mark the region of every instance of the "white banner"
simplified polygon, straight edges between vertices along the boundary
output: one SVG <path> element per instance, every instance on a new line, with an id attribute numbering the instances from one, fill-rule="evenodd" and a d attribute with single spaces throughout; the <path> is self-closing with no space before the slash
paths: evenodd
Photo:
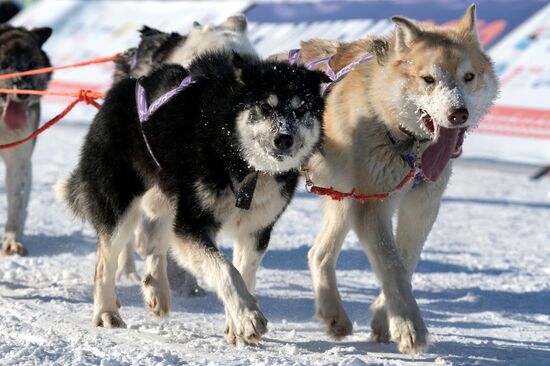
<path id="1" fill-rule="evenodd" d="M 550 4 L 515 30 L 501 42 L 491 49 L 490 53 L 495 63 L 501 82 L 500 96 L 491 114 L 480 126 L 476 132 L 469 137 L 465 146 L 465 156 L 481 157 L 502 160 L 545 165 L 550 164 Z"/>

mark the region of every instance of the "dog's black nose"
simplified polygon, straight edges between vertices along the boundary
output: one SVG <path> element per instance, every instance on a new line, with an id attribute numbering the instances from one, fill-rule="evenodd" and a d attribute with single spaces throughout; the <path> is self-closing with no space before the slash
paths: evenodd
<path id="1" fill-rule="evenodd" d="M 289 150 L 292 146 L 294 141 L 293 142 L 293 137 L 292 135 L 284 134 L 278 134 L 275 138 L 273 142 L 275 147 L 280 150 L 283 151 Z"/>
<path id="2" fill-rule="evenodd" d="M 455 125 L 460 125 L 464 124 L 468 120 L 469 114 L 468 110 L 465 108 L 457 108 L 459 109 L 454 109 L 449 112 L 448 118 L 449 122 L 450 122 Z"/>

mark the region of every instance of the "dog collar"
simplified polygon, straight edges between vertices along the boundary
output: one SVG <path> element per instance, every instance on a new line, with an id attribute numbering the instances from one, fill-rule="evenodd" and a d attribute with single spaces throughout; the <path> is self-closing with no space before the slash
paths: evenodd
<path id="1" fill-rule="evenodd" d="M 257 182 L 259 171 L 253 171 L 246 176 L 240 183 L 235 179 L 231 177 L 230 184 L 231 188 L 236 198 L 236 202 L 235 206 L 238 208 L 247 210 L 250 208 L 251 204 L 254 194 Z"/>
<path id="2" fill-rule="evenodd" d="M 334 71 L 330 65 L 330 60 L 331 62 L 333 56 L 329 56 L 314 60 L 304 65 L 307 69 L 311 69 L 319 65 L 326 64 L 326 69 L 325 74 L 330 78 L 331 82 L 324 84 L 321 89 L 321 95 L 324 96 L 329 88 L 336 82 L 344 76 L 350 72 L 358 65 L 372 59 L 372 55 L 367 54 L 360 57 L 349 64 L 337 72 Z M 293 49 L 289 51 L 288 61 L 290 65 L 294 65 L 298 64 L 300 57 L 301 52 L 300 49 Z"/>
<path id="3" fill-rule="evenodd" d="M 144 139 L 144 141 L 149 153 L 157 166 L 161 168 L 159 161 L 156 158 L 153 152 L 143 129 L 143 124 L 148 121 L 153 114 L 161 107 L 169 101 L 175 96 L 189 86 L 194 83 L 190 75 L 183 79 L 179 86 L 170 90 L 158 98 L 148 107 L 145 89 L 140 83 L 141 78 L 136 81 L 136 88 L 135 92 L 136 96 L 136 103 L 141 132 Z"/>

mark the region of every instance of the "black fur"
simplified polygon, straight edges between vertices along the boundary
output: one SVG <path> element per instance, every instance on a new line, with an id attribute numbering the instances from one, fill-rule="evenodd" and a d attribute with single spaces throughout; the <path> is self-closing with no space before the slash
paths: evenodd
<path id="1" fill-rule="evenodd" d="M 14 27 L 10 25 L 0 25 L 0 74 L 24 71 L 51 66 L 48 56 L 41 48 L 44 43 L 50 36 L 52 32 L 51 28 L 36 28 L 29 30 L 22 27 Z M 0 81 L 0 87 L 9 88 L 45 90 L 51 77 L 51 73 L 14 78 Z M 25 99 L 30 97 L 20 95 L 19 99 Z"/>
<path id="2" fill-rule="evenodd" d="M 266 251 L 267 248 L 269 244 L 272 230 L 273 226 L 270 226 L 260 231 L 257 235 L 258 244 L 256 249 L 260 252 Z"/>
<path id="3" fill-rule="evenodd" d="M 123 53 L 115 63 L 115 67 L 114 82 L 117 82 L 127 77 L 139 77 L 148 75 L 155 69 L 161 67 L 164 62 L 174 48 L 185 42 L 186 37 L 175 32 L 167 33 L 144 25 L 140 31 L 140 42 L 138 47 L 129 49 Z"/>
<path id="4" fill-rule="evenodd" d="M 136 80 L 126 78 L 113 87 L 91 126 L 82 149 L 80 163 L 69 179 L 67 199 L 74 212 L 83 213 L 100 233 L 111 234 L 133 200 L 156 184 L 174 202 L 176 207 L 174 229 L 176 234 L 201 238 L 207 246 L 223 223 L 217 222 L 211 211 L 202 208 L 195 193 L 195 185 L 198 181 L 212 192 L 221 192 L 230 187 L 232 179 L 240 182 L 252 169 L 241 155 L 236 130 L 236 117 L 242 110 L 254 108 L 271 94 L 277 95 L 280 100 L 288 100 L 297 95 L 307 102 L 309 111 L 321 122 L 324 102 L 318 91 L 325 74 L 278 62 L 264 62 L 249 56 L 243 57 L 230 53 L 214 53 L 205 55 L 193 62 L 188 71 L 178 65 L 167 65 L 140 81 L 146 91 L 149 104 L 168 90 L 178 85 L 186 76 L 191 75 L 196 82 L 177 95 L 161 108 L 144 124 L 143 129 L 154 153 L 163 168 L 157 166 L 148 151 L 141 133 L 136 107 L 135 94 Z M 298 170 L 292 170 L 275 176 L 280 188 L 273 196 L 281 196 L 289 203 L 298 180 Z M 265 249 L 270 234 L 259 234 L 259 250 Z M 274 222 L 266 222 L 264 227 L 269 231 Z"/>

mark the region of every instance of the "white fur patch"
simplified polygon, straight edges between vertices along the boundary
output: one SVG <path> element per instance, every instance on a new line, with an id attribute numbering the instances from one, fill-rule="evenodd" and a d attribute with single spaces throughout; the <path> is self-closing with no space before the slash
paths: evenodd
<path id="1" fill-rule="evenodd" d="M 241 233 L 255 233 L 272 223 L 283 210 L 286 204 L 286 199 L 280 195 L 280 185 L 271 175 L 259 173 L 257 184 L 250 209 L 246 210 L 240 209 L 235 206 L 236 199 L 234 194 L 228 187 L 224 192 L 220 194 L 211 190 L 206 186 L 199 182 L 195 183 L 195 194 L 199 201 L 202 209 L 213 213 L 214 217 L 222 224 L 222 231 L 231 237 L 235 238 Z"/>
<path id="2" fill-rule="evenodd" d="M 304 125 L 300 124 L 295 137 L 296 141 L 301 141 L 301 145 L 294 155 L 279 159 L 272 154 L 271 137 L 274 136 L 271 123 L 268 120 L 249 123 L 250 115 L 250 111 L 242 111 L 237 118 L 237 130 L 239 137 L 241 152 L 242 156 L 251 166 L 260 171 L 272 174 L 284 172 L 294 169 L 299 169 L 301 165 L 312 152 L 313 149 L 318 142 L 321 134 L 320 122 L 311 117 L 309 113 L 304 117 L 306 124 L 313 126 L 309 129 Z"/>
<path id="3" fill-rule="evenodd" d="M 297 96 L 294 96 L 291 101 L 291 105 L 292 109 L 296 109 L 303 105 L 304 101 Z"/>
<path id="4" fill-rule="evenodd" d="M 271 93 L 267 99 L 267 103 L 272 107 L 277 107 L 279 102 L 277 96 Z"/>
<path id="5" fill-rule="evenodd" d="M 233 30 L 226 29 L 221 26 L 217 27 L 205 26 L 197 26 L 192 29 L 188 35 L 186 40 L 182 47 L 175 49 L 169 56 L 165 62 L 169 64 L 178 64 L 184 67 L 188 67 L 195 58 L 207 52 L 216 50 L 223 51 L 233 51 L 239 54 L 246 55 L 258 55 L 248 38 L 246 31 L 241 32 Z"/>
<path id="6" fill-rule="evenodd" d="M 407 112 L 403 111 L 404 117 L 403 121 L 410 129 L 417 131 L 419 126 L 423 129 L 422 116 L 418 110 L 424 110 L 429 114 L 434 122 L 443 127 L 450 128 L 476 127 L 485 115 L 496 97 L 498 90 L 498 82 L 489 74 L 475 75 L 475 79 L 468 83 L 464 82 L 464 75 L 472 70 L 470 61 L 466 60 L 459 64 L 457 72 L 457 81 L 434 64 L 432 72 L 436 82 L 433 86 L 426 85 L 426 91 L 420 91 L 406 96 L 404 105 Z M 468 121 L 461 125 L 453 125 L 448 119 L 449 112 L 453 109 L 465 107 L 469 113 Z M 484 83 L 483 87 L 475 89 L 476 83 Z"/>

